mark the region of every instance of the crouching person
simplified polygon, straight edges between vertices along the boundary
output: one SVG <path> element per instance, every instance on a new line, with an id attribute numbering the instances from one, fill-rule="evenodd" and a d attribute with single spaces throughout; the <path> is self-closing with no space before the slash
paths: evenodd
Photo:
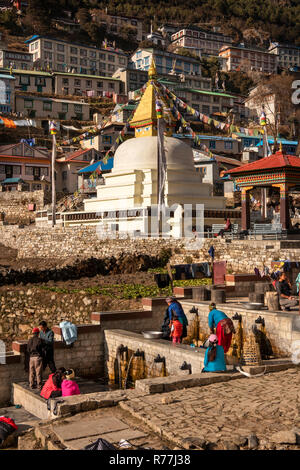
<path id="1" fill-rule="evenodd" d="M 209 338 L 209 345 L 205 352 L 204 367 L 202 372 L 219 372 L 226 371 L 226 366 L 225 361 L 224 350 L 222 346 L 218 345 L 218 339 L 216 335 L 212 334 Z"/>
<path id="2" fill-rule="evenodd" d="M 62 396 L 66 396 L 79 395 L 80 391 L 78 385 L 73 379 L 75 378 L 75 374 L 73 369 L 70 369 L 65 372 L 65 377 L 63 381 L 61 386 L 62 390 Z"/>
<path id="3" fill-rule="evenodd" d="M 65 376 L 66 369 L 64 368 L 60 368 L 54 373 L 50 374 L 42 390 L 40 395 L 44 398 L 48 400 L 50 398 L 54 398 L 61 397 L 62 395 L 62 387 L 61 389 L 62 382 Z"/>

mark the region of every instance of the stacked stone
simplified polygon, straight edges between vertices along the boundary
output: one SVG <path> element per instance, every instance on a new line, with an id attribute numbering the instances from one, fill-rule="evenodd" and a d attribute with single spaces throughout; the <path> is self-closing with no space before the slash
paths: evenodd
<path id="1" fill-rule="evenodd" d="M 258 344 L 256 342 L 255 337 L 253 333 L 250 333 L 247 338 L 243 346 L 242 361 L 243 365 L 250 366 L 260 365 L 261 363 L 261 358 Z"/>

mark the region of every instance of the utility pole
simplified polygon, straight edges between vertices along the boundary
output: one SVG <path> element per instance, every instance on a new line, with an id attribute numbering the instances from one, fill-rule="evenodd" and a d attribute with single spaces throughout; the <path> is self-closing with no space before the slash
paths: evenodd
<path id="1" fill-rule="evenodd" d="M 52 226 L 53 228 L 56 224 L 56 198 L 55 177 L 55 172 L 56 150 L 56 138 L 57 128 L 56 124 L 53 120 L 50 124 L 50 132 L 52 136 L 52 156 L 51 169 L 52 171 L 51 176 L 52 198 Z"/>

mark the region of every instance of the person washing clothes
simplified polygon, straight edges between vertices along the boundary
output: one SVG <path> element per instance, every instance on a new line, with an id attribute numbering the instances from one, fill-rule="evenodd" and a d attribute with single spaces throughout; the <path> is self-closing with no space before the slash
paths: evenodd
<path id="1" fill-rule="evenodd" d="M 65 378 L 62 382 L 61 387 L 62 391 L 62 395 L 63 397 L 75 395 L 79 395 L 80 391 L 78 385 L 73 379 L 75 378 L 75 374 L 73 369 L 70 369 L 65 372 Z"/>
<path id="2" fill-rule="evenodd" d="M 172 338 L 172 342 L 175 343 L 181 343 L 181 341 L 183 326 L 181 322 L 178 319 L 177 315 L 173 313 L 172 316 L 173 319 L 172 320 L 170 325 L 171 329 L 171 333 L 170 335 Z"/>
<path id="3" fill-rule="evenodd" d="M 52 398 L 56 398 L 62 396 L 62 392 L 61 385 L 63 380 L 65 376 L 66 369 L 62 367 L 62 368 L 58 369 L 55 373 L 50 374 L 45 384 L 44 385 L 40 394 L 43 398 L 47 399 Z"/>
<path id="4" fill-rule="evenodd" d="M 204 365 L 202 372 L 219 372 L 226 371 L 226 366 L 225 361 L 224 350 L 222 346 L 218 345 L 218 339 L 216 335 L 212 334 L 209 338 L 209 345 L 205 352 Z"/>
<path id="5" fill-rule="evenodd" d="M 235 331 L 233 323 L 231 319 L 223 312 L 217 309 L 215 303 L 211 303 L 209 307 L 210 311 L 208 318 L 208 324 L 212 334 L 214 334 L 214 328 L 216 328 L 216 335 L 218 339 L 218 345 L 223 347 L 225 353 L 227 353 L 231 345 L 232 335 Z"/>
<path id="6" fill-rule="evenodd" d="M 167 296 L 166 301 L 168 305 L 167 311 L 169 316 L 169 321 L 171 322 L 174 314 L 182 325 L 182 331 L 181 340 L 187 336 L 187 331 L 188 321 L 186 316 L 181 305 L 177 300 L 175 297 L 168 297 Z"/>

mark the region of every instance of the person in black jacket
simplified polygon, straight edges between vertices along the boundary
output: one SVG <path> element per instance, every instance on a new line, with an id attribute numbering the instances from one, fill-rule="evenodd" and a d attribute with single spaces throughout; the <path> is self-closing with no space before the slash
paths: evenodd
<path id="1" fill-rule="evenodd" d="M 27 350 L 29 357 L 29 385 L 31 389 L 36 388 L 36 384 L 39 389 L 43 388 L 42 387 L 42 381 L 43 359 L 43 343 L 39 336 L 39 328 L 34 328 L 32 332 L 33 334 L 32 338 L 29 339 L 27 346 Z"/>

